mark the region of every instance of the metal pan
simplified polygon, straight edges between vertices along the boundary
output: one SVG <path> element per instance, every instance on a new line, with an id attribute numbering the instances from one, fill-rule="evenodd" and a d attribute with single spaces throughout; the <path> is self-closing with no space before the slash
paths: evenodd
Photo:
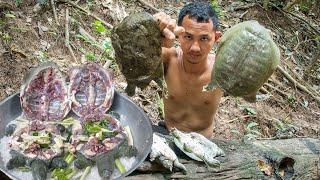
<path id="1" fill-rule="evenodd" d="M 119 178 L 125 177 L 135 170 L 145 159 L 149 153 L 151 149 L 152 141 L 152 130 L 151 123 L 149 119 L 140 107 L 139 107 L 128 98 L 124 95 L 117 92 L 115 92 L 113 103 L 109 111 L 114 111 L 120 114 L 120 121 L 123 126 L 129 125 L 133 137 L 134 145 L 138 149 L 138 154 L 134 163 L 131 169 L 125 173 Z M 19 94 L 18 93 L 11 96 L 4 100 L 0 104 L 0 139 L 4 136 L 5 132 L 5 128 L 8 123 L 16 118 L 21 115 L 22 111 L 21 107 L 20 102 Z M 6 168 L 2 158 L 0 158 L 0 170 L 12 179 L 19 179 L 12 175 Z"/>

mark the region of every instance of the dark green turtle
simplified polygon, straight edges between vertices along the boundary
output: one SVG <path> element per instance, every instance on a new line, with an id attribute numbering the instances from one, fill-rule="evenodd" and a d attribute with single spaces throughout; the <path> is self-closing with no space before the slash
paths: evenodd
<path id="1" fill-rule="evenodd" d="M 256 21 L 247 21 L 238 24 L 226 31 L 222 37 L 216 54 L 216 59 L 212 73 L 212 81 L 204 88 L 208 90 L 219 87 L 231 95 L 244 97 L 249 102 L 255 101 L 256 94 L 259 89 L 267 80 L 275 70 L 280 61 L 280 53 L 279 49 L 272 39 L 267 29 L 265 28 Z"/>
<path id="2" fill-rule="evenodd" d="M 145 12 L 138 13 L 132 14 L 126 17 L 118 26 L 114 28 L 112 36 L 111 35 L 113 48 L 115 49 L 115 55 L 118 66 L 119 65 L 120 69 L 126 78 L 128 84 L 126 91 L 129 95 L 133 95 L 135 91 L 135 87 L 137 86 L 143 89 L 149 84 L 151 80 L 155 80 L 157 83 L 163 76 L 163 67 L 161 57 L 161 34 L 159 26 L 153 18 L 153 16 Z"/>

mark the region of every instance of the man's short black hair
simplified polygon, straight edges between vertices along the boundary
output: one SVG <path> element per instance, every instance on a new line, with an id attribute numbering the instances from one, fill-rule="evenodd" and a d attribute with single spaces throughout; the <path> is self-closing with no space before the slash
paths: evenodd
<path id="1" fill-rule="evenodd" d="M 186 15 L 189 15 L 189 18 L 196 19 L 196 21 L 200 23 L 203 22 L 209 22 L 210 18 L 211 19 L 213 23 L 213 27 L 216 31 L 219 27 L 219 21 L 217 15 L 217 14 L 210 4 L 202 2 L 194 2 L 189 4 L 188 4 L 182 8 L 179 14 L 178 21 L 178 25 L 181 26 L 183 19 Z"/>

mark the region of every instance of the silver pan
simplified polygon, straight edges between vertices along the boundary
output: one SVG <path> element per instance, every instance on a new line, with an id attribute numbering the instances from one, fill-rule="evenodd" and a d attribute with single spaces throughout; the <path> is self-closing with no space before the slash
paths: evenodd
<path id="1" fill-rule="evenodd" d="M 129 125 L 133 137 L 134 145 L 138 149 L 138 154 L 134 163 L 131 169 L 118 178 L 124 177 L 128 175 L 134 171 L 145 159 L 149 153 L 151 149 L 152 141 L 152 130 L 151 123 L 149 119 L 140 107 L 139 107 L 128 98 L 124 95 L 117 92 L 115 92 L 114 100 L 112 105 L 109 111 L 115 111 L 121 115 L 120 121 L 123 126 Z M 0 139 L 4 136 L 5 132 L 5 128 L 8 123 L 16 118 L 22 114 L 19 95 L 18 93 L 7 98 L 0 103 Z M 0 159 L 0 170 L 6 174 L 9 178 L 14 179 L 19 179 L 14 176 L 7 169 L 1 157 Z"/>

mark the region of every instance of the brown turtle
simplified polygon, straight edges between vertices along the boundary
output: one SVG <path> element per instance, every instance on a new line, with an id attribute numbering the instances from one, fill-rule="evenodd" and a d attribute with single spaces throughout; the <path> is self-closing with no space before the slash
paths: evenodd
<path id="1" fill-rule="evenodd" d="M 112 36 L 112 44 L 115 50 L 116 60 L 122 72 L 126 78 L 128 84 L 126 91 L 129 95 L 133 95 L 135 91 L 135 87 L 137 86 L 143 89 L 149 84 L 151 80 L 156 80 L 154 81 L 159 82 L 158 80 L 163 77 L 163 67 L 161 57 L 161 34 L 159 26 L 153 18 L 153 16 L 145 12 L 140 13 L 132 14 L 126 17 L 118 26 L 114 28 Z"/>
<path id="2" fill-rule="evenodd" d="M 256 21 L 247 21 L 238 24 L 226 31 L 222 37 L 218 48 L 215 62 L 212 73 L 212 81 L 204 88 L 208 90 L 218 86 L 231 95 L 244 97 L 248 101 L 255 101 L 257 91 L 264 84 L 274 71 L 279 63 L 280 59 L 280 53 L 279 49 L 274 42 L 267 29 L 265 28 Z"/>

